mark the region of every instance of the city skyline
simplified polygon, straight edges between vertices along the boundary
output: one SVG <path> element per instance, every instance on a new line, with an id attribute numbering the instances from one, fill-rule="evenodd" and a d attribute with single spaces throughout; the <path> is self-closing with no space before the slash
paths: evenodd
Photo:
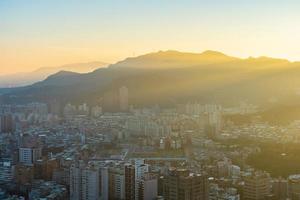
<path id="1" fill-rule="evenodd" d="M 39 199 L 56 200 L 300 200 L 300 47 L 300 25 L 300 1 L 292 0 L 281 1 L 201 0 L 144 1 L 138 0 L 66 0 L 0 0 L 0 200 L 35 200 Z"/>

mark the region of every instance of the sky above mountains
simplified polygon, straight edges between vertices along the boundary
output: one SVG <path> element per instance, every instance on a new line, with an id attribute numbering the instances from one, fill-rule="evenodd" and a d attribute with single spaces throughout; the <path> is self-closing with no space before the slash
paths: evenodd
<path id="1" fill-rule="evenodd" d="M 45 0 L 41 1 L 31 0 L 26 1 L 10 0 L 1 0 L 0 5 L 0 75 L 24 71 L 31 71 L 42 66 L 52 66 L 78 62 L 101 61 L 112 63 L 125 58 L 159 50 L 175 49 L 180 51 L 199 52 L 209 49 L 221 51 L 227 54 L 240 57 L 257 56 L 267 56 L 285 58 L 292 60 L 300 60 L 300 28 L 299 24 L 300 18 L 300 2 L 296 0 L 276 1 L 267 0 L 263 1 L 257 0 L 248 1 L 232 0 L 189 0 L 185 1 L 181 0 L 163 1 L 157 0 L 145 1 L 117 0 L 89 1 L 73 0 L 64 1 L 58 0 Z"/>

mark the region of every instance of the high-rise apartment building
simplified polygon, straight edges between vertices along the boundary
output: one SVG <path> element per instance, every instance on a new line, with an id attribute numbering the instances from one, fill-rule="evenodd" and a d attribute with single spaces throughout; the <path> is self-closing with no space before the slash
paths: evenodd
<path id="1" fill-rule="evenodd" d="M 108 200 L 109 198 L 109 171 L 108 167 L 104 167 L 100 168 L 100 196 L 101 200 Z"/>
<path id="2" fill-rule="evenodd" d="M 209 195 L 208 188 L 208 181 L 206 176 L 205 175 L 197 174 L 190 173 L 189 171 L 185 169 L 180 169 L 173 168 L 169 169 L 168 173 L 163 179 L 163 196 L 165 200 L 179 200 L 183 199 L 188 200 L 207 200 Z"/>
<path id="3" fill-rule="evenodd" d="M 7 159 L 4 158 L 0 159 L 0 184 L 2 183 L 6 183 L 12 181 L 14 177 L 14 173 L 15 167 L 13 164 L 11 159 Z"/>
<path id="4" fill-rule="evenodd" d="M 290 175 L 288 178 L 288 195 L 289 199 L 293 200 L 297 200 L 300 199 L 300 174 L 296 174 L 294 175 Z"/>
<path id="5" fill-rule="evenodd" d="M 158 182 L 157 175 L 152 173 L 145 173 L 141 180 L 139 182 L 139 200 L 152 200 L 157 198 L 158 194 Z"/>
<path id="6" fill-rule="evenodd" d="M 271 186 L 270 177 L 268 173 L 257 171 L 258 172 L 253 172 L 252 174 L 245 177 L 244 180 L 243 199 L 248 200 L 261 200 L 265 199 L 269 194 L 270 196 Z"/>
<path id="7" fill-rule="evenodd" d="M 144 160 L 142 159 L 137 159 L 133 162 L 135 162 L 135 199 L 138 200 L 139 198 L 139 186 L 141 181 L 144 176 L 145 173 L 149 172 L 149 166 L 148 164 L 144 164 Z"/>
<path id="8" fill-rule="evenodd" d="M 126 164 L 128 165 L 125 165 L 125 198 L 126 200 L 130 200 L 135 199 L 135 166 L 130 164 Z"/>
<path id="9" fill-rule="evenodd" d="M 38 160 L 40 159 L 42 155 L 42 151 L 41 148 L 37 147 L 22 147 L 20 148 L 19 149 L 19 162 L 24 165 L 31 166 Z"/>
<path id="10" fill-rule="evenodd" d="M 122 165 L 119 165 L 109 168 L 109 199 L 112 200 L 118 199 L 120 200 L 124 200 L 125 198 L 125 173 L 124 166 Z"/>
<path id="11" fill-rule="evenodd" d="M 71 166 L 70 171 L 70 199 L 73 200 L 98 200 L 100 195 L 99 186 L 99 171 L 97 168 L 92 165 L 88 165 L 86 166 L 82 161 Z"/>
<path id="12" fill-rule="evenodd" d="M 11 114 L 4 114 L 0 115 L 0 133 L 11 133 L 13 132 L 15 128 L 14 126 L 14 122 L 13 118 Z"/>
<path id="13" fill-rule="evenodd" d="M 287 180 L 282 178 L 277 178 L 279 179 L 273 179 L 272 182 L 272 195 L 273 195 L 275 199 L 282 200 L 283 200 L 287 199 L 288 191 L 288 182 Z"/>

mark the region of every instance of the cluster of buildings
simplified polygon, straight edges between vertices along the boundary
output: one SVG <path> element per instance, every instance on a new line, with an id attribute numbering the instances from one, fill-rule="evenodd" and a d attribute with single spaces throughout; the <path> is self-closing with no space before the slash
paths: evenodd
<path id="1" fill-rule="evenodd" d="M 244 125 L 236 125 L 225 120 L 224 115 L 235 113 L 243 114 L 256 112 L 257 107 L 245 104 L 232 108 L 224 108 L 219 105 L 208 104 L 202 105 L 197 103 L 193 104 L 179 105 L 174 108 L 162 109 L 157 106 L 146 108 L 135 108 L 128 104 L 128 91 L 127 87 L 121 87 L 112 94 L 106 94 L 106 98 L 112 98 L 122 112 L 108 112 L 104 107 L 108 100 L 103 98 L 103 104 L 90 106 L 86 103 L 76 105 L 67 102 L 59 112 L 56 106 L 43 103 L 33 103 L 21 105 L 0 105 L 0 199 L 49 199 L 62 200 L 66 199 L 85 200 L 109 200 L 113 199 L 126 200 L 179 200 L 183 199 L 192 200 L 196 199 L 211 200 L 262 200 L 266 199 L 275 200 L 283 200 L 288 199 L 295 200 L 300 198 L 300 175 L 291 175 L 287 177 L 271 177 L 268 173 L 252 167 L 247 164 L 246 160 L 248 156 L 259 151 L 257 146 L 226 145 L 226 140 L 241 137 L 246 135 L 264 140 L 275 135 L 285 135 L 286 141 L 289 137 L 287 133 L 298 130 L 299 123 L 295 122 L 286 127 L 273 127 L 265 123 L 259 123 Z M 290 136 L 295 139 L 296 133 Z"/>

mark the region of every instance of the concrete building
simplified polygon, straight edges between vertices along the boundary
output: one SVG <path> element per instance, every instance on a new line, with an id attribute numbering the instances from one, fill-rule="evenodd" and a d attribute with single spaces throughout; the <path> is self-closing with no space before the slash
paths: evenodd
<path id="1" fill-rule="evenodd" d="M 14 128 L 14 123 L 13 116 L 10 114 L 4 114 L 0 115 L 0 133 L 10 133 L 14 132 L 15 126 Z"/>
<path id="2" fill-rule="evenodd" d="M 70 171 L 70 199 L 73 200 L 99 200 L 100 193 L 99 190 L 99 170 L 97 169 L 92 165 L 84 166 L 86 165 L 81 162 L 75 164 L 71 166 Z"/>
<path id="3" fill-rule="evenodd" d="M 163 196 L 165 200 L 179 200 L 183 199 L 188 200 L 200 199 L 207 200 L 209 196 L 208 185 L 207 177 L 205 175 L 197 174 L 190 173 L 189 171 L 185 169 L 181 169 L 171 168 L 168 173 L 163 179 Z"/>
<path id="4" fill-rule="evenodd" d="M 101 200 L 108 200 L 109 198 L 109 169 L 106 167 L 104 167 L 100 169 L 100 196 Z"/>
<path id="5" fill-rule="evenodd" d="M 135 199 L 135 167 L 133 165 L 129 164 L 127 165 L 125 165 L 125 198 L 126 200 L 130 200 Z"/>
<path id="6" fill-rule="evenodd" d="M 300 198 L 300 174 L 296 174 L 294 175 L 290 175 L 288 178 L 288 197 L 292 200 L 299 200 Z"/>
<path id="7" fill-rule="evenodd" d="M 120 165 L 119 165 L 109 168 L 109 199 L 112 200 L 116 199 L 123 200 L 125 199 L 125 175 L 124 166 Z"/>
<path id="8" fill-rule="evenodd" d="M 139 160 L 135 160 L 135 199 L 138 200 L 139 198 L 139 186 L 141 181 L 144 176 L 145 173 L 149 172 L 149 165 L 145 164 L 144 165 L 144 160 L 142 159 L 137 159 Z"/>
<path id="9" fill-rule="evenodd" d="M 14 173 L 15 167 L 12 162 L 12 160 L 8 159 L 0 159 L 0 183 L 5 183 L 10 182 L 12 181 L 14 177 Z"/>
<path id="10" fill-rule="evenodd" d="M 34 177 L 37 179 L 41 179 L 48 180 L 48 181 L 52 180 L 54 171 L 59 168 L 59 163 L 57 159 L 53 158 L 51 159 L 37 160 L 34 165 Z"/>
<path id="11" fill-rule="evenodd" d="M 141 180 L 140 179 L 139 186 L 139 200 L 151 200 L 155 199 L 158 195 L 158 182 L 157 175 L 155 174 L 149 173 L 145 173 Z"/>
<path id="12" fill-rule="evenodd" d="M 288 182 L 287 180 L 282 178 L 277 178 L 279 179 L 273 179 L 271 183 L 272 183 L 272 195 L 273 195 L 275 199 L 282 200 L 283 200 L 287 199 L 288 193 Z"/>
<path id="13" fill-rule="evenodd" d="M 21 147 L 20 149 L 19 147 L 19 162 L 23 164 L 23 165 L 32 166 L 33 166 L 34 163 L 41 158 L 42 154 L 42 152 L 41 148 L 35 147 L 29 148 L 25 147 Z"/>
<path id="14" fill-rule="evenodd" d="M 254 172 L 252 174 L 245 177 L 244 180 L 243 199 L 248 200 L 262 200 L 266 198 L 271 192 L 271 182 L 269 174 L 264 172 L 258 171 Z"/>

